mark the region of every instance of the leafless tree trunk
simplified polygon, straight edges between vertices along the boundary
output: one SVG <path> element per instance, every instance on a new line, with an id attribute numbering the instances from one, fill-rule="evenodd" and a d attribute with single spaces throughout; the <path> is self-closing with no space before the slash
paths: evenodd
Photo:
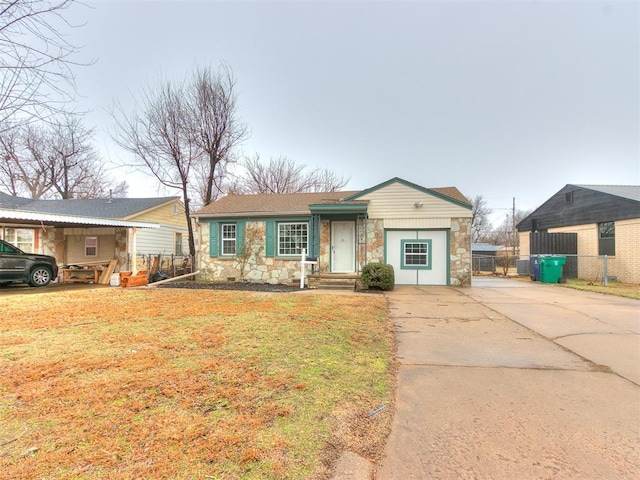
<path id="1" fill-rule="evenodd" d="M 203 154 L 196 163 L 197 175 L 197 187 L 201 204 L 206 205 L 215 200 L 220 189 L 220 183 L 226 172 L 226 167 L 235 160 L 234 149 L 242 143 L 249 135 L 246 126 L 240 123 L 237 118 L 236 106 L 235 81 L 229 66 L 223 65 L 217 73 L 212 73 L 209 68 L 196 70 L 192 82 L 189 86 L 189 112 L 190 128 L 194 142 Z"/>
<path id="2" fill-rule="evenodd" d="M 267 163 L 260 162 L 260 155 L 254 157 L 244 160 L 241 165 L 243 172 L 230 187 L 230 191 L 237 193 L 292 193 L 337 191 L 344 187 L 349 179 L 339 176 L 327 169 L 316 169 L 306 172 L 307 165 L 297 164 L 292 160 L 285 157 L 273 158 Z"/>
<path id="3" fill-rule="evenodd" d="M 11 119 L 13 124 L 28 122 L 34 119 L 47 119 L 52 115 L 60 113 L 62 105 L 75 98 L 75 80 L 72 67 L 81 64 L 72 60 L 78 49 L 67 41 L 61 28 L 74 28 L 63 17 L 64 11 L 76 2 L 72 0 L 13 0 L 0 2 L 0 128 L 12 126 L 6 121 Z"/>
<path id="4" fill-rule="evenodd" d="M 136 166 L 146 168 L 162 184 L 172 189 L 178 189 L 183 199 L 188 230 L 190 255 L 195 256 L 195 244 L 192 223 L 190 217 L 190 177 L 192 168 L 198 159 L 199 151 L 189 127 L 189 111 L 184 84 L 174 85 L 166 81 L 155 90 L 151 88 L 144 91 L 138 105 L 138 111 L 127 116 L 120 108 L 120 115 L 116 117 L 116 132 L 114 139 L 120 146 L 134 155 Z"/>

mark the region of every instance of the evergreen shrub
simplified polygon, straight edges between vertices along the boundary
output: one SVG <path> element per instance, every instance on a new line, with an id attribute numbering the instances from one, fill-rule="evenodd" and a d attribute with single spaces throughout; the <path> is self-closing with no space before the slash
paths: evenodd
<path id="1" fill-rule="evenodd" d="M 393 265 L 378 263 L 370 263 L 363 266 L 361 277 L 362 284 L 365 289 L 372 289 L 391 290 L 394 288 L 395 280 Z"/>

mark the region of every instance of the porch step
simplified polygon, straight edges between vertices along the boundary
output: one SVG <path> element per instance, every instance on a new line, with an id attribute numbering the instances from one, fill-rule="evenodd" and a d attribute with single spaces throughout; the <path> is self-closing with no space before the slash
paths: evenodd
<path id="1" fill-rule="evenodd" d="M 347 290 L 354 291 L 356 287 L 356 283 L 360 277 L 358 274 L 313 274 L 308 277 L 309 286 L 312 288 L 332 290 Z"/>

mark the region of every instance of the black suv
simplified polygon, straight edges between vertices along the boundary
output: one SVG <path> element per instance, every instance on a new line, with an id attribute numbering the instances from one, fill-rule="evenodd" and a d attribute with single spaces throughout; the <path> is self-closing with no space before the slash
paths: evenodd
<path id="1" fill-rule="evenodd" d="M 0 240 L 0 284 L 12 282 L 26 282 L 35 287 L 43 287 L 49 284 L 58 274 L 58 269 L 55 258 L 51 256 L 26 253 L 7 242 Z"/>

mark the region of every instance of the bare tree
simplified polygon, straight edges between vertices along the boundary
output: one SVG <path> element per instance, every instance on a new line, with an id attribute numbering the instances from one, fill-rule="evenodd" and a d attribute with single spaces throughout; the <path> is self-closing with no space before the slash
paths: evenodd
<path id="1" fill-rule="evenodd" d="M 514 205 L 514 209 L 506 215 L 503 222 L 494 232 L 493 242 L 497 245 L 501 245 L 505 248 L 499 251 L 497 260 L 499 265 L 503 268 L 504 276 L 508 275 L 509 267 L 514 265 L 519 252 L 519 236 L 516 227 L 517 224 L 531 212 L 516 210 Z"/>
<path id="2" fill-rule="evenodd" d="M 272 158 L 266 164 L 260 161 L 260 157 L 257 153 L 253 158 L 247 158 L 240 164 L 243 172 L 231 185 L 230 190 L 235 193 L 293 193 L 338 191 L 346 185 L 349 179 L 339 176 L 327 169 L 317 169 L 306 171 L 307 166 L 303 164 L 296 164 L 293 160 L 286 157 Z"/>
<path id="3" fill-rule="evenodd" d="M 488 216 L 491 215 L 492 211 L 488 206 L 486 201 L 482 195 L 477 195 L 471 199 L 472 207 L 472 243 L 479 243 L 486 242 L 490 238 L 492 226 Z"/>
<path id="4" fill-rule="evenodd" d="M 77 197 L 92 198 L 103 197 L 108 193 L 114 196 L 126 196 L 128 186 L 126 181 L 115 181 L 106 174 L 103 163 L 93 146 L 93 130 L 85 128 L 81 123 L 80 118 L 67 113 L 57 118 L 54 123 L 23 125 L 9 129 L 0 136 L 0 184 L 14 195 L 26 194 L 32 198 L 61 198 L 65 199 Z"/>
<path id="5" fill-rule="evenodd" d="M 204 205 L 213 201 L 218 194 L 220 183 L 227 173 L 227 166 L 235 160 L 234 150 L 248 135 L 246 127 L 237 120 L 235 82 L 229 68 L 223 65 L 215 74 L 209 69 L 196 70 L 189 82 L 163 82 L 158 88 L 146 88 L 137 104 L 138 111 L 128 115 L 120 108 L 118 114 L 114 114 L 116 131 L 114 138 L 119 145 L 134 155 L 133 166 L 148 171 L 167 187 L 180 190 L 185 206 L 185 214 L 188 226 L 190 255 L 195 255 L 195 243 L 190 217 L 192 197 Z"/>
<path id="6" fill-rule="evenodd" d="M 190 187 L 192 168 L 197 162 L 201 153 L 193 137 L 189 121 L 190 110 L 184 84 L 176 84 L 166 81 L 156 88 L 146 88 L 137 104 L 137 111 L 128 115 L 120 109 L 119 116 L 116 116 L 116 132 L 113 138 L 120 146 L 134 155 L 135 165 L 147 169 L 162 185 L 180 191 L 183 199 L 188 230 L 188 239 L 190 255 L 195 256 L 195 243 L 190 215 L 191 210 Z"/>
<path id="7" fill-rule="evenodd" d="M 194 166 L 197 172 L 195 176 L 196 186 L 201 204 L 206 205 L 215 200 L 222 180 L 225 176 L 227 165 L 235 161 L 234 151 L 248 136 L 247 127 L 237 119 L 236 96 L 234 91 L 235 83 L 231 70 L 227 65 L 222 65 L 217 72 L 212 73 L 210 68 L 204 69 L 197 69 L 189 86 L 188 106 L 189 112 L 189 125 L 194 143 L 203 152 Z"/>
<path id="8" fill-rule="evenodd" d="M 6 121 L 11 119 L 15 122 L 24 122 L 33 119 L 44 119 L 60 112 L 60 106 L 75 97 L 75 80 L 72 67 L 80 64 L 72 60 L 78 49 L 66 40 L 64 29 L 73 27 L 63 17 L 64 11 L 76 2 L 72 0 L 14 0 L 0 2 L 0 126 L 11 126 Z"/>

